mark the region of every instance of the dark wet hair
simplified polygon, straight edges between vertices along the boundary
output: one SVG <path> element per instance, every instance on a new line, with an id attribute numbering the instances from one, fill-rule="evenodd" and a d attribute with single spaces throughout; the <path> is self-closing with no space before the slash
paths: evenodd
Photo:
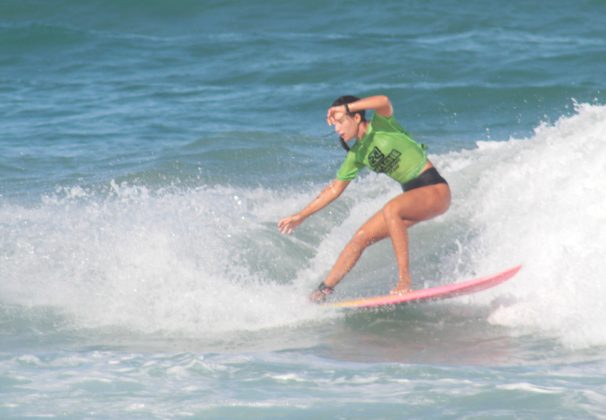
<path id="1" fill-rule="evenodd" d="M 355 102 L 361 99 L 357 97 L 350 95 L 345 95 L 340 97 L 333 101 L 332 106 L 338 106 L 347 104 Z M 361 116 L 361 120 L 364 121 L 366 120 L 365 115 L 365 110 L 358 111 L 352 112 L 347 112 L 348 116 L 352 117 L 358 114 Z M 342 137 L 339 137 L 340 142 L 342 147 L 347 151 L 351 150 L 349 146 Z"/>

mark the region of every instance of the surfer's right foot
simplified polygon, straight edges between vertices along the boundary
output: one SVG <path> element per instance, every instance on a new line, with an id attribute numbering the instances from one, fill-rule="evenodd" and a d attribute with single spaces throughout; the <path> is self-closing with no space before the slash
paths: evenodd
<path id="1" fill-rule="evenodd" d="M 334 288 L 326 285 L 323 281 L 315 291 L 311 293 L 309 298 L 311 302 L 317 303 L 321 303 L 325 301 L 326 297 L 334 292 Z"/>

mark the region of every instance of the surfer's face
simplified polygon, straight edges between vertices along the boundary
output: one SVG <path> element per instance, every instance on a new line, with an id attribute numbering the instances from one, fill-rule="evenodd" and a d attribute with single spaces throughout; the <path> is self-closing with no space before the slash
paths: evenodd
<path id="1" fill-rule="evenodd" d="M 356 137 L 358 133 L 359 119 L 360 119 L 358 114 L 355 114 L 353 117 L 344 112 L 337 112 L 334 116 L 334 124 L 335 132 L 345 141 L 349 141 Z"/>

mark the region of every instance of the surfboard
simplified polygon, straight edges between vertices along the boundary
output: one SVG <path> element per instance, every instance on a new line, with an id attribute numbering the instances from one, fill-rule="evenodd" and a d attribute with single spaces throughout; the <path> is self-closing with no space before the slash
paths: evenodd
<path id="1" fill-rule="evenodd" d="M 461 282 L 412 291 L 412 292 L 402 295 L 388 295 L 371 297 L 340 301 L 331 303 L 329 305 L 340 308 L 368 308 L 427 301 L 450 298 L 467 294 L 475 293 L 490 288 L 494 287 L 510 279 L 518 273 L 522 266 L 518 265 L 496 274 Z"/>

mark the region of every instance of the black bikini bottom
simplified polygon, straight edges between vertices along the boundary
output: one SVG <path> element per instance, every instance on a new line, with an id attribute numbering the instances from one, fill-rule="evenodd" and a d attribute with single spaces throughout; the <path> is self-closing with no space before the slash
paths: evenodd
<path id="1" fill-rule="evenodd" d="M 414 189 L 432 185 L 441 184 L 441 183 L 448 184 L 446 180 L 440 175 L 435 167 L 431 167 L 422 173 L 416 178 L 403 184 L 401 183 L 403 191 L 409 191 Z"/>

